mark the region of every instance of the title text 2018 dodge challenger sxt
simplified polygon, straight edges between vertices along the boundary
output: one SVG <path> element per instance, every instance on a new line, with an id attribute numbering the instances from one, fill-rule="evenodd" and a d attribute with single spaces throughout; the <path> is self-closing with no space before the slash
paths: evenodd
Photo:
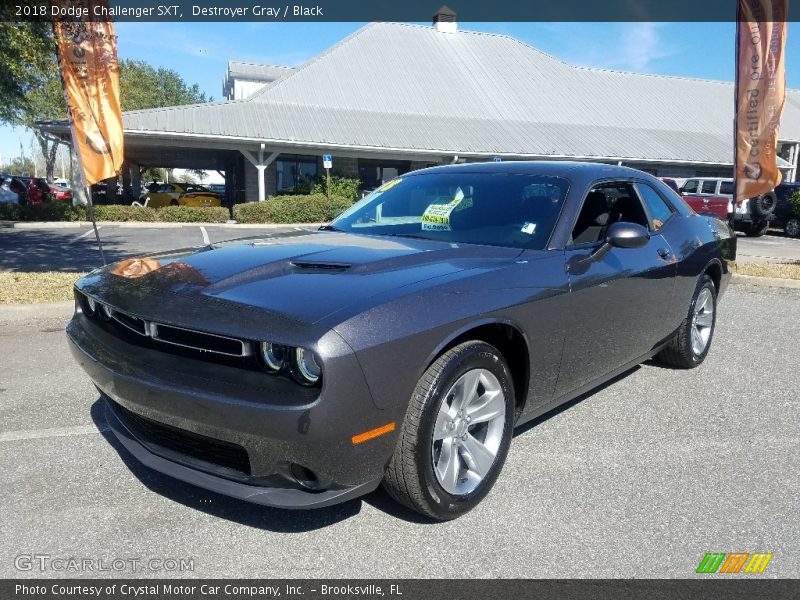
<path id="1" fill-rule="evenodd" d="M 735 258 L 735 238 L 724 222 L 694 213 L 673 191 L 651 175 L 628 168 L 595 164 L 506 162 L 447 166 L 418 171 L 388 182 L 319 231 L 215 244 L 202 249 L 124 261 L 91 273 L 76 283 L 76 312 L 67 329 L 73 354 L 107 400 L 109 425 L 123 445 L 144 464 L 176 478 L 227 495 L 271 506 L 300 508 L 324 506 L 370 492 L 381 483 L 396 500 L 434 519 L 451 519 L 474 507 L 490 490 L 504 463 L 514 426 L 549 411 L 652 356 L 672 366 L 692 368 L 707 356 L 714 332 L 717 300 L 729 280 L 728 261 Z"/>

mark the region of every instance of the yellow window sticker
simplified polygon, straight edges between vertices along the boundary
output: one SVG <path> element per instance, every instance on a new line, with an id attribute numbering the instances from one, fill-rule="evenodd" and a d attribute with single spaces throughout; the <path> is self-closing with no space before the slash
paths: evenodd
<path id="1" fill-rule="evenodd" d="M 430 204 L 423 213 L 421 219 L 421 229 L 424 231 L 451 231 L 450 220 L 450 215 L 459 203 L 464 199 L 464 194 L 460 187 L 454 197 L 450 202 L 442 204 Z"/>
<path id="2" fill-rule="evenodd" d="M 402 182 L 403 178 L 396 178 L 384 184 L 374 192 L 380 193 L 384 192 L 394 187 Z"/>

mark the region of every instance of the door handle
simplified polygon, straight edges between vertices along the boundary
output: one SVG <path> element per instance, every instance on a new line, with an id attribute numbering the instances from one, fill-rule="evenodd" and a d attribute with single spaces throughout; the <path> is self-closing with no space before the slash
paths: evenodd
<path id="1" fill-rule="evenodd" d="M 671 252 L 672 251 L 667 248 L 660 248 L 656 251 L 659 255 L 659 256 L 665 259 L 671 256 Z"/>

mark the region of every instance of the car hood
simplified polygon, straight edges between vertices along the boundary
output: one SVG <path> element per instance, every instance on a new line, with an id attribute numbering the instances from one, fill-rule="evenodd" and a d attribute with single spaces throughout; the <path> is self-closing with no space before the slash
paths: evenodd
<path id="1" fill-rule="evenodd" d="M 306 232 L 298 235 L 242 240 L 213 245 L 199 251 L 174 253 L 121 261 L 87 277 L 81 286 L 112 291 L 117 296 L 137 297 L 156 302 L 176 295 L 203 302 L 220 301 L 260 308 L 300 322 L 315 323 L 347 306 L 367 304 L 371 297 L 396 291 L 399 295 L 408 292 L 408 286 L 440 280 L 466 271 L 495 269 L 512 261 L 521 253 L 519 249 L 458 244 L 399 237 L 355 235 L 337 232 Z"/>

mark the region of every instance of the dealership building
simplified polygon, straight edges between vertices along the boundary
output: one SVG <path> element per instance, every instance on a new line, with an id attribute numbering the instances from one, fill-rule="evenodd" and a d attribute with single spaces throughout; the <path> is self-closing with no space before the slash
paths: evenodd
<path id="1" fill-rule="evenodd" d="M 223 86 L 226 101 L 128 112 L 123 115 L 126 167 L 135 190 L 142 166 L 220 170 L 224 175 L 230 201 L 251 201 L 293 191 L 303 179 L 323 174 L 322 155 L 333 155 L 333 173 L 359 177 L 367 190 L 399 174 L 431 165 L 490 160 L 582 160 L 625 164 L 663 177 L 732 176 L 733 83 L 578 67 L 564 62 L 510 36 L 460 30 L 452 12 L 445 9 L 435 15 L 433 26 L 392 23 L 370 23 L 297 68 L 230 62 Z M 800 148 L 800 90 L 789 90 L 780 135 L 778 163 L 786 180 L 796 180 Z M 43 128 L 68 140 L 65 125 L 52 123 Z"/>

